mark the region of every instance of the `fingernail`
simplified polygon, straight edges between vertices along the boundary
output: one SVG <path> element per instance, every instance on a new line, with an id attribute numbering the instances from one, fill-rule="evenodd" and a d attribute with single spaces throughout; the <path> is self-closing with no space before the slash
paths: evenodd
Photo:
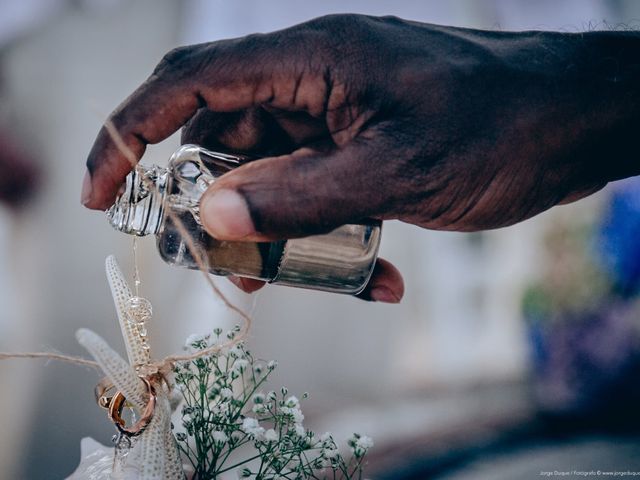
<path id="1" fill-rule="evenodd" d="M 241 239 L 256 232 L 254 228 L 245 199 L 238 192 L 231 190 L 220 190 L 204 198 L 201 205 L 201 218 L 204 226 L 208 233 L 214 237 L 220 239 L 228 240 Z"/>
<path id="2" fill-rule="evenodd" d="M 372 300 L 379 302 L 388 303 L 400 303 L 400 297 L 387 287 L 383 286 L 377 286 L 371 290 L 371 296 Z"/>
<path id="3" fill-rule="evenodd" d="M 91 176 L 88 170 L 87 170 L 84 177 L 82 186 L 81 197 L 81 203 L 84 205 L 88 204 L 91 199 L 92 189 L 92 185 Z"/>

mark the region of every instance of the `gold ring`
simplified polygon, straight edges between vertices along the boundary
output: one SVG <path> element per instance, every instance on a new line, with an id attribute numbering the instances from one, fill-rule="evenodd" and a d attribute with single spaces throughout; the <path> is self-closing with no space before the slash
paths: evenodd
<path id="1" fill-rule="evenodd" d="M 111 401 L 114 395 L 108 395 L 110 391 L 114 390 L 115 388 L 112 382 L 105 376 L 96 386 L 94 390 L 96 401 L 100 407 L 108 410 Z"/>
<path id="2" fill-rule="evenodd" d="M 148 401 L 141 414 L 141 418 L 133 425 L 127 428 L 124 420 L 121 416 L 126 400 L 122 392 L 118 391 L 110 400 L 108 408 L 108 415 L 120 432 L 129 436 L 137 436 L 146 428 L 152 419 L 156 403 L 156 392 L 150 381 L 144 377 L 139 378 L 144 382 L 147 389 L 148 397 Z"/>

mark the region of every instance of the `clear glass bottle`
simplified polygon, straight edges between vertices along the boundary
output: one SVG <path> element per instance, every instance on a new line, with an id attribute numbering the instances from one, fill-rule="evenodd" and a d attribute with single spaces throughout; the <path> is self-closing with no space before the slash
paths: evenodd
<path id="1" fill-rule="evenodd" d="M 207 234 L 199 219 L 199 202 L 203 193 L 215 179 L 246 161 L 243 157 L 209 151 L 194 145 L 183 145 L 172 155 L 167 168 L 156 166 L 140 166 L 127 176 L 125 189 L 106 213 L 111 225 L 121 232 L 141 236 L 155 233 L 159 253 L 166 263 L 198 269 L 196 262 L 190 253 L 186 242 L 172 221 L 169 211 L 179 218 L 205 256 L 211 273 L 219 275 L 234 275 L 264 280 L 272 283 L 339 293 L 356 294 L 364 289 L 373 271 L 380 241 L 381 222 L 344 225 L 326 234 L 281 241 L 258 243 L 219 241 Z M 149 183 L 156 186 L 152 189 L 148 188 Z"/>

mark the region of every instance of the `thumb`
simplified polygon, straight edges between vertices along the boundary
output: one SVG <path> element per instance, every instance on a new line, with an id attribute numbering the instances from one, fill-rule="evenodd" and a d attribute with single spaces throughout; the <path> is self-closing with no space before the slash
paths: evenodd
<path id="1" fill-rule="evenodd" d="M 263 241 L 304 236 L 331 231 L 342 224 L 356 222 L 376 213 L 384 196 L 383 192 L 374 180 L 375 169 L 371 163 L 366 146 L 360 143 L 353 142 L 343 148 L 324 155 L 304 148 L 288 155 L 257 160 L 226 174 L 212 184 L 204 195 L 200 205 L 201 217 L 204 227 L 213 237 L 224 240 Z"/>

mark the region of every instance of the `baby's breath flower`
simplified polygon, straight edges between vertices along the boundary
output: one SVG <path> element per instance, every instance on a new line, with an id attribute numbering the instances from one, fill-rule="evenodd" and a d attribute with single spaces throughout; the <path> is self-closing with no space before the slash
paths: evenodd
<path id="1" fill-rule="evenodd" d="M 296 406 L 292 407 L 287 406 L 283 406 L 279 408 L 282 414 L 289 416 L 295 424 L 300 424 L 304 421 L 304 416 L 300 408 Z M 287 405 L 292 404 L 290 401 L 284 404 Z"/>
<path id="2" fill-rule="evenodd" d="M 220 431 L 215 431 L 211 434 L 213 441 L 219 444 L 223 444 L 227 442 L 228 441 L 228 437 L 227 436 L 224 432 Z"/>
<path id="3" fill-rule="evenodd" d="M 243 358 L 238 358 L 234 363 L 233 368 L 238 371 L 243 372 L 244 372 L 249 364 L 249 361 Z"/>
<path id="4" fill-rule="evenodd" d="M 273 442 L 278 440 L 278 435 L 274 429 L 270 429 L 265 432 L 265 436 L 264 437 L 266 442 Z"/>
<path id="5" fill-rule="evenodd" d="M 176 390 L 181 390 L 184 403 L 182 410 L 182 421 L 185 431 L 176 433 L 177 446 L 202 473 L 201 480 L 213 480 L 219 472 L 232 469 L 227 462 L 237 462 L 241 478 L 257 478 L 259 472 L 253 472 L 247 465 L 253 458 L 260 461 L 260 478 L 272 480 L 283 478 L 310 479 L 319 474 L 318 470 L 327 469 L 329 476 L 322 472 L 321 478 L 340 478 L 345 480 L 362 477 L 363 457 L 374 444 L 369 437 L 356 434 L 348 441 L 354 456 L 345 460 L 339 453 L 337 445 L 329 432 L 319 437 L 303 426 L 304 417 L 298 396 L 288 395 L 288 389 L 284 386 L 279 391 L 255 392 L 278 365 L 274 360 L 265 365 L 257 363 L 242 341 L 236 345 L 191 361 L 179 363 L 174 367 Z M 216 328 L 211 335 L 192 335 L 187 340 L 187 347 L 193 351 L 205 349 L 214 342 L 221 342 L 222 329 Z M 235 451 L 242 447 L 254 450 L 244 461 Z M 241 329 L 238 325 L 226 334 L 229 339 L 236 338 Z"/>
<path id="6" fill-rule="evenodd" d="M 188 336 L 185 342 L 185 348 L 193 351 L 200 350 L 208 347 L 209 343 L 210 335 L 208 334 L 193 334 Z"/>
<path id="7" fill-rule="evenodd" d="M 252 407 L 252 411 L 257 414 L 260 415 L 264 414 L 266 413 L 266 409 L 264 405 L 265 404 L 257 404 Z"/>
<path id="8" fill-rule="evenodd" d="M 355 457 L 359 458 L 365 455 L 370 448 L 373 447 L 373 440 L 368 436 L 355 433 L 351 439 L 349 439 L 348 443 Z"/>
<path id="9" fill-rule="evenodd" d="M 250 417 L 246 417 L 243 421 L 241 429 L 246 433 L 251 436 L 256 440 L 261 440 L 265 432 L 264 428 L 260 426 L 258 420 L 254 418 Z"/>
<path id="10" fill-rule="evenodd" d="M 321 453 L 321 456 L 325 458 L 330 459 L 337 458 L 335 457 L 339 454 L 339 450 L 337 448 L 331 449 L 333 448 L 329 448 L 327 449 L 323 449 Z"/>
<path id="11" fill-rule="evenodd" d="M 229 356 L 233 358 L 241 358 L 245 355 L 243 351 L 239 345 L 236 345 L 229 350 Z"/>

